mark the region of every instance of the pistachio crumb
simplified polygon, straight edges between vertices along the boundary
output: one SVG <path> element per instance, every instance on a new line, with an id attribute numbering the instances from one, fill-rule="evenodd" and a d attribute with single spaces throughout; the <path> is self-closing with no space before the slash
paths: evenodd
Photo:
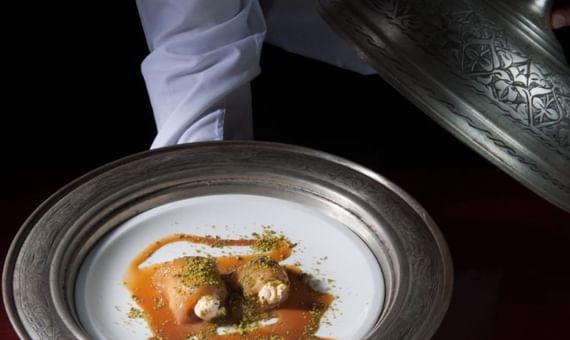
<path id="1" fill-rule="evenodd" d="M 145 312 L 137 308 L 131 307 L 127 315 L 129 319 L 135 319 L 144 318 L 145 316 Z"/>

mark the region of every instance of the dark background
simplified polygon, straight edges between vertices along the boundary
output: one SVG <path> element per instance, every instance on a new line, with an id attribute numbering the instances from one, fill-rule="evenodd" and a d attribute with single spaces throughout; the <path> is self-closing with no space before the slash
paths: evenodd
<path id="1" fill-rule="evenodd" d="M 427 209 L 440 227 L 451 248 L 456 274 L 452 305 L 435 339 L 567 339 L 570 335 L 567 325 L 570 318 L 570 215 L 546 202 L 457 141 L 418 110 L 377 76 L 360 76 L 266 46 L 262 59 L 262 75 L 253 82 L 256 138 L 302 145 L 337 154 L 372 168 L 404 188 Z M 24 220 L 44 199 L 71 180 L 107 162 L 148 149 L 156 131 L 139 64 L 148 53 L 134 1 L 118 1 L 113 3 L 65 4 L 36 4 L 4 9 L 5 15 L 14 17 L 16 25 L 4 23 L 3 48 L 3 78 L 2 164 L 0 172 L 0 200 L 2 211 L 0 261 L 4 259 L 9 243 Z M 10 339 L 14 337 L 2 308 L 0 314 L 0 339 Z M 556 33 L 566 41 L 569 29 Z"/>

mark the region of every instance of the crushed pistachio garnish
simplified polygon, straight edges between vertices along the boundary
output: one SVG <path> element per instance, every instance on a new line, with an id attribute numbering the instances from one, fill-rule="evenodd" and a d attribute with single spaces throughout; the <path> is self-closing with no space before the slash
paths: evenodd
<path id="1" fill-rule="evenodd" d="M 266 269 L 274 270 L 279 264 L 272 258 L 269 256 L 261 255 L 263 256 L 258 256 L 244 264 L 244 269 L 251 269 L 255 271 Z"/>
<path id="2" fill-rule="evenodd" d="M 263 325 L 263 322 L 271 319 L 275 316 L 269 312 L 264 312 L 260 313 L 257 309 L 257 305 L 255 300 L 246 298 L 238 292 L 233 292 L 228 299 L 228 303 L 230 310 L 230 314 L 235 317 L 231 326 L 238 334 L 243 335 Z"/>
<path id="3" fill-rule="evenodd" d="M 205 340 L 215 335 L 216 333 L 216 327 L 212 325 L 196 333 L 190 334 L 189 334 L 183 339 L 186 340 Z"/>
<path id="4" fill-rule="evenodd" d="M 145 318 L 145 312 L 142 310 L 132 307 L 131 307 L 127 315 L 129 319 L 134 319 Z"/>
<path id="5" fill-rule="evenodd" d="M 184 263 L 180 269 L 175 275 L 175 277 L 179 278 L 181 283 L 188 288 L 205 285 L 211 285 L 216 286 L 224 284 L 220 275 L 215 266 L 213 259 L 205 257 L 186 257 Z"/>
<path id="6" fill-rule="evenodd" d="M 326 308 L 325 306 L 318 304 L 313 304 L 309 313 L 309 320 L 303 331 L 304 337 L 308 338 L 312 337 L 316 333 L 319 328 L 320 320 L 324 313 Z"/>
<path id="7" fill-rule="evenodd" d="M 156 271 L 150 283 L 154 292 L 166 294 L 160 280 L 167 280 L 169 294 L 174 290 L 183 299 L 201 286 L 211 286 L 204 289 L 211 290 L 213 285 L 215 294 L 223 294 L 224 305 L 227 315 L 211 322 L 206 322 L 196 328 L 175 328 L 180 325 L 169 318 L 164 319 L 165 312 L 157 310 L 170 307 L 166 296 L 148 296 L 137 288 L 131 289 L 133 300 L 140 305 L 144 305 L 145 312 L 132 307 L 128 318 L 147 318 L 150 326 L 153 321 L 153 340 L 172 338 L 187 340 L 202 340 L 227 336 L 231 338 L 265 340 L 282 340 L 293 337 L 303 339 L 317 339 L 316 333 L 321 324 L 332 325 L 329 313 L 325 311 L 332 307 L 332 295 L 323 296 L 313 294 L 307 284 L 316 279 L 300 271 L 301 263 L 297 261 L 292 265 L 280 265 L 281 261 L 288 258 L 296 244 L 291 243 L 284 234 L 272 230 L 270 226 L 262 225 L 262 230 L 249 237 L 232 240 L 213 235 L 202 236 L 179 234 L 157 245 L 160 246 L 183 239 L 198 245 L 199 249 L 194 248 L 194 255 L 201 254 L 201 256 L 182 256 L 160 267 L 150 268 Z M 288 297 L 294 291 L 301 294 L 310 293 L 298 303 L 299 295 L 291 303 L 296 313 L 291 320 L 287 319 L 288 314 L 274 308 Z M 228 252 L 224 249 L 215 251 L 220 256 L 214 257 L 209 255 L 208 248 L 224 248 L 233 246 L 248 246 L 251 251 L 243 254 L 233 252 L 231 247 Z M 313 260 L 313 267 L 322 265 L 329 257 L 323 256 Z M 333 279 L 322 278 L 322 284 L 331 287 L 336 283 Z M 273 329 L 257 330 L 279 323 L 272 335 Z M 299 320 L 299 325 L 289 328 L 292 320 Z M 286 285 L 287 291 L 282 290 L 281 285 Z M 320 275 L 320 271 L 316 267 L 315 272 Z M 293 308 L 286 303 L 286 308 Z M 298 279 L 302 274 L 302 282 Z"/>
<path id="8" fill-rule="evenodd" d="M 286 239 L 284 235 L 278 233 L 273 230 L 271 230 L 269 226 L 262 226 L 263 230 L 261 234 L 256 233 L 252 233 L 254 240 L 254 244 L 250 247 L 254 250 L 262 252 L 267 252 L 277 248 L 285 242 L 289 244 L 291 243 Z"/>
<path id="9" fill-rule="evenodd" d="M 280 268 L 279 264 L 269 256 L 259 256 L 245 263 L 241 270 L 246 272 L 255 273 L 266 272 L 268 271 L 274 274 L 279 275 L 278 271 Z M 258 275 L 243 275 L 239 281 L 240 284 L 243 288 L 245 297 L 249 297 L 258 294 L 251 291 L 251 288 L 254 287 L 258 279 Z"/>
<path id="10" fill-rule="evenodd" d="M 271 316 L 267 313 L 256 314 L 250 311 L 243 314 L 242 319 L 237 323 L 232 326 L 237 330 L 238 334 L 243 335 L 251 331 L 263 326 L 263 321 L 271 318 Z M 245 310 L 249 309 L 246 306 L 244 309 Z"/>

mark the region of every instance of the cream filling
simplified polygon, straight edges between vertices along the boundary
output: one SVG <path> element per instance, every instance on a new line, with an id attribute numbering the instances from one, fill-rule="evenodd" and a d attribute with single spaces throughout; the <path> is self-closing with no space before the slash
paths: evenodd
<path id="1" fill-rule="evenodd" d="M 217 317 L 225 315 L 226 313 L 225 307 L 221 306 L 221 302 L 217 296 L 205 295 L 200 298 L 197 302 L 194 308 L 194 313 L 201 319 L 205 321 L 209 321 Z"/>
<path id="2" fill-rule="evenodd" d="M 287 286 L 279 281 L 275 282 L 276 281 L 267 283 L 259 290 L 258 295 L 259 302 L 262 304 L 274 304 L 278 303 L 282 301 L 287 290 Z"/>

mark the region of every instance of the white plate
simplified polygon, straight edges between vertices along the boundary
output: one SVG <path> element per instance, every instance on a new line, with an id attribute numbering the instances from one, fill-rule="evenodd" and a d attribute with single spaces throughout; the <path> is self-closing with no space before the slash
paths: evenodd
<path id="1" fill-rule="evenodd" d="M 314 275 L 320 282 L 321 288 L 338 297 L 324 317 L 331 324 L 322 324 L 316 335 L 338 339 L 356 339 L 364 337 L 376 323 L 382 309 L 385 293 L 383 276 L 379 264 L 365 243 L 347 227 L 338 221 L 312 208 L 287 200 L 257 195 L 233 194 L 220 194 L 190 198 L 159 206 L 134 217 L 115 229 L 93 248 L 81 267 L 75 288 L 75 301 L 80 321 L 88 333 L 95 339 L 147 339 L 151 334 L 143 319 L 132 320 L 127 317 L 128 309 L 137 306 L 122 283 L 124 274 L 131 260 L 148 245 L 165 236 L 175 233 L 186 233 L 200 235 L 215 235 L 226 238 L 250 237 L 253 232 L 262 232 L 262 225 L 270 225 L 272 230 L 282 233 L 293 242 L 299 244 L 291 257 L 282 263 L 287 264 L 300 263 L 303 271 Z M 196 249 L 205 247 L 178 241 L 163 248 L 147 261 L 152 262 L 166 261 L 181 256 L 194 254 Z M 235 248 L 231 250 L 236 253 L 248 250 Z M 216 255 L 215 249 L 209 249 L 210 254 Z M 327 279 L 333 279 L 334 283 L 329 285 Z"/>
<path id="2" fill-rule="evenodd" d="M 218 235 L 222 237 L 248 236 L 261 230 L 261 225 L 268 224 L 301 245 L 290 262 L 300 261 L 304 270 L 336 280 L 336 287 L 330 287 L 332 293 L 339 296 L 335 306 L 339 311 L 331 327 L 323 326 L 319 334 L 325 336 L 331 334 L 338 338 L 395 339 L 428 339 L 434 334 L 444 315 L 450 300 L 453 274 L 451 259 L 444 239 L 433 221 L 422 207 L 392 182 L 356 164 L 322 152 L 288 145 L 257 142 L 233 142 L 226 141 L 175 146 L 131 156 L 106 165 L 72 182 L 47 199 L 26 221 L 13 241 L 5 261 L 2 280 L 2 293 L 8 317 L 22 339 L 86 339 L 94 336 L 107 339 L 145 338 L 148 333 L 144 323 L 131 322 L 127 317 L 129 294 L 122 285 L 122 275 L 131 259 L 151 242 L 175 232 Z M 163 250 L 154 261 L 167 259 L 193 251 L 188 244 L 179 244 Z M 326 261 L 317 266 L 318 259 L 325 257 Z"/>

